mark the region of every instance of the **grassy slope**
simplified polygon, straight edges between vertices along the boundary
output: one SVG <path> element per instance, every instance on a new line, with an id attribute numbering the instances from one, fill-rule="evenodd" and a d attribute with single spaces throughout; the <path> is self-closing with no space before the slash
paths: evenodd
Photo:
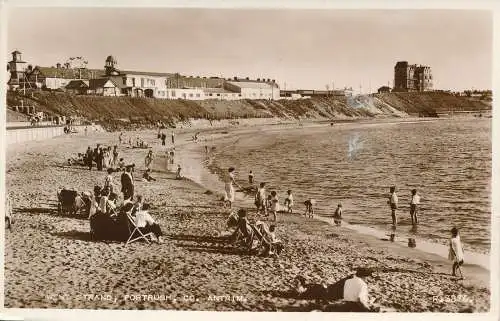
<path id="1" fill-rule="evenodd" d="M 34 105 L 37 110 L 56 115 L 74 115 L 96 120 L 128 119 L 137 120 L 154 120 L 161 119 L 169 121 L 185 120 L 189 118 L 209 118 L 213 119 L 236 118 L 265 117 L 296 118 L 300 117 L 329 119 L 334 118 L 387 116 L 398 117 L 404 116 L 408 113 L 432 116 L 440 112 L 446 112 L 451 109 L 458 110 L 475 110 L 488 108 L 484 103 L 443 93 L 432 92 L 426 93 L 401 93 L 377 94 L 372 97 L 349 98 L 343 97 L 321 97 L 309 99 L 292 101 L 288 100 L 272 101 L 260 100 L 220 101 L 214 100 L 196 101 L 180 100 L 167 100 L 144 98 L 120 97 L 77 96 L 64 93 L 35 92 L 33 97 L 28 98 L 9 92 L 7 96 L 7 105 L 12 106 L 20 104 L 20 99 L 24 99 L 24 105 Z"/>

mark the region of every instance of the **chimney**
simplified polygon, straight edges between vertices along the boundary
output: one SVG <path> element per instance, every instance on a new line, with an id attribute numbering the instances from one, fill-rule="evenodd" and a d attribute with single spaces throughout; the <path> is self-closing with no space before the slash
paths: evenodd
<path id="1" fill-rule="evenodd" d="M 236 76 L 234 76 L 234 81 L 237 81 L 238 79 L 238 77 Z"/>

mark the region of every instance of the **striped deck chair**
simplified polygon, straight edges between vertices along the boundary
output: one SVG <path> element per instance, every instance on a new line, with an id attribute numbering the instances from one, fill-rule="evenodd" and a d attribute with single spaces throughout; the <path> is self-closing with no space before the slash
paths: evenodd
<path id="1" fill-rule="evenodd" d="M 128 240 L 127 240 L 125 245 L 127 245 L 135 241 L 137 241 L 143 239 L 149 244 L 151 241 L 154 235 L 152 232 L 146 233 L 142 233 L 141 228 L 137 226 L 134 217 L 132 217 L 132 209 L 131 210 L 127 212 L 126 213 L 129 224 L 129 228 L 130 234 Z"/>

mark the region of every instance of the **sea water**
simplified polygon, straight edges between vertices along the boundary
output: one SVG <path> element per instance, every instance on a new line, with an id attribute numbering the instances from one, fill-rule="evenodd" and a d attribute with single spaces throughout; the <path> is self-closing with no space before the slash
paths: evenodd
<path id="1" fill-rule="evenodd" d="M 243 186 L 248 186 L 247 178 L 250 170 L 254 173 L 255 184 L 266 182 L 268 192 L 276 190 L 282 205 L 289 189 L 293 192 L 296 212 L 304 212 L 303 201 L 310 197 L 316 200 L 315 213 L 323 217 L 331 217 L 338 203 L 342 203 L 344 220 L 348 224 L 390 233 L 391 229 L 391 213 L 387 203 L 390 186 L 396 186 L 399 201 L 397 233 L 444 244 L 450 235 L 450 229 L 455 226 L 460 230 L 461 236 L 468 249 L 485 253 L 489 252 L 491 215 L 490 203 L 491 159 L 491 119 L 450 119 L 430 121 L 342 124 L 311 127 L 278 128 L 255 131 L 206 142 L 210 147 L 209 156 L 196 160 L 209 166 L 214 174 L 220 174 L 213 168 L 225 169 L 230 166 L 236 167 L 237 181 Z M 418 228 L 412 228 L 409 210 L 412 189 L 416 189 L 421 197 Z M 209 182 L 208 176 L 200 173 L 190 173 L 195 180 Z M 212 177 L 211 186 L 216 190 L 223 191 L 222 183 L 216 184 Z"/>

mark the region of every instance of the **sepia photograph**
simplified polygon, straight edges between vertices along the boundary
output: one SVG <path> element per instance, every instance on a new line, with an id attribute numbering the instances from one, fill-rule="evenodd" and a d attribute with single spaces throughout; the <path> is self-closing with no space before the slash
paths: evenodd
<path id="1" fill-rule="evenodd" d="M 5 97 L 5 202 L 3 306 L 7 309 L 53 309 L 284 312 L 453 313 L 492 313 L 496 273 L 492 203 L 493 10 L 409 9 L 115 7 L 42 7 L 5 5 L 4 87 Z"/>

